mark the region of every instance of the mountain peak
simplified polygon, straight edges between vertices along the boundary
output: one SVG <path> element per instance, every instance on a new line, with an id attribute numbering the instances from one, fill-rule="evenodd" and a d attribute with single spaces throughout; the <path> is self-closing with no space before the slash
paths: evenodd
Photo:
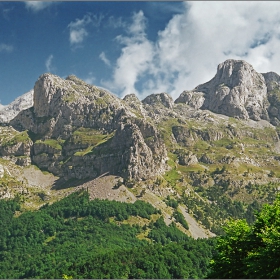
<path id="1" fill-rule="evenodd" d="M 20 96 L 14 100 L 14 101 L 9 104 L 5 106 L 4 106 L 0 104 L 0 122 L 7 123 L 11 120 L 18 114 L 23 110 L 27 109 L 33 106 L 33 93 L 34 93 L 33 89 Z"/>
<path id="2" fill-rule="evenodd" d="M 185 98 L 186 93 L 181 93 L 185 96 L 180 96 L 176 101 L 180 100 L 187 101 L 188 104 L 196 103 L 191 101 L 194 98 L 198 99 L 197 95 L 199 95 L 201 109 L 207 109 L 216 113 L 223 114 L 232 117 L 243 119 L 249 119 L 258 120 L 262 119 L 269 120 L 267 109 L 268 105 L 267 96 L 267 89 L 265 80 L 262 74 L 256 72 L 250 64 L 242 60 L 229 59 L 218 65 L 216 75 L 210 81 L 198 86 L 190 93 L 188 93 L 188 99 Z"/>
<path id="3" fill-rule="evenodd" d="M 80 85 L 85 85 L 86 83 L 86 82 L 80 79 L 74 75 L 69 75 L 65 80 L 74 82 L 75 84 Z"/>
<path id="4" fill-rule="evenodd" d="M 166 93 L 159 93 L 157 94 L 152 94 L 146 97 L 142 102 L 142 103 L 151 105 L 156 104 L 161 104 L 166 107 L 168 108 L 172 108 L 174 104 L 174 102 L 171 96 Z"/>
<path id="5" fill-rule="evenodd" d="M 222 82 L 226 83 L 230 86 L 232 87 L 236 85 L 244 82 L 244 78 L 252 78 L 249 76 L 256 74 L 256 72 L 250 64 L 243 60 L 238 60 L 230 59 L 218 65 L 217 70 L 216 79 L 218 79 L 222 84 Z"/>

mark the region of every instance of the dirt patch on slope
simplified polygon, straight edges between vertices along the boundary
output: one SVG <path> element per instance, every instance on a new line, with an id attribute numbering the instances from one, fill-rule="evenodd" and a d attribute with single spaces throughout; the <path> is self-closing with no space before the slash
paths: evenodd
<path id="1" fill-rule="evenodd" d="M 120 179 L 121 178 L 116 176 L 110 175 L 106 175 L 108 176 L 99 177 L 83 184 L 79 186 L 74 190 L 77 190 L 82 189 L 87 190 L 90 196 L 90 199 L 96 199 L 94 198 L 113 200 L 124 202 L 128 202 L 132 203 L 136 201 L 137 200 L 135 196 L 123 185 L 117 188 L 116 187 L 117 184 Z"/>
<path id="2" fill-rule="evenodd" d="M 34 166 L 30 166 L 30 167 L 24 169 L 23 172 L 23 177 L 28 181 L 28 185 L 33 186 L 39 186 L 44 188 L 45 187 L 52 186 L 58 178 L 52 174 L 51 173 L 45 174 L 40 170 L 36 169 Z"/>
<path id="3" fill-rule="evenodd" d="M 200 225 L 197 222 L 189 213 L 187 213 L 185 208 L 181 206 L 179 206 L 179 208 L 184 216 L 189 226 L 189 231 L 194 239 L 201 238 L 207 238 L 215 236 L 215 234 L 205 229 Z"/>

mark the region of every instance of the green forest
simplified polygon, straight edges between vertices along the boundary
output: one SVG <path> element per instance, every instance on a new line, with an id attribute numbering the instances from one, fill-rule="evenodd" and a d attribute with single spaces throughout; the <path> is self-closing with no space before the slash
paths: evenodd
<path id="1" fill-rule="evenodd" d="M 148 203 L 138 200 L 133 204 L 104 200 L 90 200 L 87 191 L 79 191 L 51 205 L 46 204 L 37 211 L 21 211 L 19 199 L 7 200 L 0 200 L 0 278 L 35 278 L 39 279 L 46 278 L 62 278 L 135 279 L 156 278 L 160 279 L 207 278 L 280 278 L 280 195 L 273 204 L 263 206 L 260 212 L 256 213 L 255 222 L 251 225 L 245 220 L 230 220 L 223 229 L 225 234 L 215 238 L 194 240 L 178 230 L 175 224 L 166 225 L 159 211 Z M 150 219 L 148 225 L 141 226 L 136 224 L 132 225 L 122 222 L 132 216 Z M 142 233 L 148 231 L 147 238 L 138 238 Z M 176 212 L 176 219 L 181 220 L 181 215 Z M 151 215 L 159 217 L 155 220 L 151 219 Z"/>
<path id="2" fill-rule="evenodd" d="M 45 205 L 37 211 L 20 213 L 20 205 L 17 199 L 11 200 L 0 200 L 0 278 L 61 278 L 66 275 L 75 278 L 205 278 L 209 272 L 209 263 L 212 257 L 214 240 L 195 240 L 185 235 L 173 224 L 167 226 L 161 217 L 145 226 L 122 224 L 124 220 L 131 216 L 136 216 L 149 219 L 152 214 L 159 214 L 157 210 L 148 203 L 138 200 L 133 204 L 97 199 L 90 201 L 88 193 L 83 190 L 72 194 L 62 200 L 51 205 Z M 137 236 L 148 229 L 148 238 L 140 240 Z"/>

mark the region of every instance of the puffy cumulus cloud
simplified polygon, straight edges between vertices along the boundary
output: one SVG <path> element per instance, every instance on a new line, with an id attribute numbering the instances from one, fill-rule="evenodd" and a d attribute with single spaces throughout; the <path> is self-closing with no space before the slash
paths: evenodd
<path id="1" fill-rule="evenodd" d="M 26 8 L 31 10 L 35 12 L 42 10 L 49 6 L 53 4 L 53 2 L 39 1 L 25 1 L 25 4 Z"/>
<path id="2" fill-rule="evenodd" d="M 113 81 L 104 81 L 103 85 L 114 91 L 119 92 L 122 96 L 133 92 L 137 94 L 140 94 L 136 89 L 135 85 L 139 79 L 143 74 L 148 72 L 150 67 L 150 62 L 153 58 L 154 54 L 153 44 L 147 39 L 145 31 L 147 21 L 142 11 L 137 12 L 139 13 L 134 13 L 132 19 L 132 23 L 126 28 L 127 36 L 120 35 L 116 37 L 116 41 L 123 46 L 120 57 L 117 59 L 113 75 Z"/>
<path id="3" fill-rule="evenodd" d="M 127 32 L 133 36 L 134 38 L 145 37 L 145 31 L 147 23 L 147 20 L 142 10 L 141 9 L 138 13 L 134 13 L 132 17 L 132 22 L 129 26 L 128 24 Z"/>
<path id="4" fill-rule="evenodd" d="M 148 94 L 165 91 L 176 97 L 184 90 L 193 88 L 199 84 L 206 82 L 215 75 L 218 64 L 228 59 L 241 59 L 250 63 L 259 72 L 274 71 L 280 73 L 280 66 L 278 62 L 280 58 L 280 19 L 279 14 L 280 2 L 239 1 L 233 2 L 203 1 L 184 2 L 184 9 L 173 17 L 166 25 L 164 29 L 159 31 L 156 41 L 152 42 L 148 40 L 145 32 L 148 21 L 142 11 L 134 14 L 131 23 L 127 29 L 127 36 L 118 36 L 116 39 L 119 44 L 123 45 L 121 54 L 116 62 L 112 82 L 106 82 L 105 84 L 121 95 L 133 92 L 143 97 Z"/>
<path id="5" fill-rule="evenodd" d="M 14 49 L 15 48 L 11 45 L 6 44 L 2 43 L 0 45 L 0 52 L 12 52 Z"/>
<path id="6" fill-rule="evenodd" d="M 87 35 L 88 35 L 88 33 L 85 28 L 88 24 L 92 22 L 90 15 L 86 15 L 81 19 L 77 19 L 69 24 L 68 27 L 70 30 L 69 40 L 72 45 L 75 44 L 82 43 Z"/>

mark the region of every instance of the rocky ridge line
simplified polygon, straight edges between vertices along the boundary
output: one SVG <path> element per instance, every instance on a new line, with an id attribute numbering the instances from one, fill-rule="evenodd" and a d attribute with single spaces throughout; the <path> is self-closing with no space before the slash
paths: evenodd
<path id="1" fill-rule="evenodd" d="M 18 114 L 22 111 L 29 108 L 33 106 L 33 93 L 34 93 L 33 89 L 28 92 L 15 99 L 15 100 L 8 105 L 6 106 L 4 106 L 0 104 L 0 123 L 7 123 L 13 119 Z"/>
<path id="2" fill-rule="evenodd" d="M 107 172 L 136 180 L 147 179 L 164 171 L 167 151 L 155 126 L 150 122 L 144 119 L 138 119 L 132 109 L 122 100 L 107 91 L 85 83 L 74 76 L 70 76 L 64 80 L 57 76 L 49 74 L 44 74 L 39 78 L 34 87 L 34 106 L 23 111 L 10 122 L 13 127 L 20 131 L 28 130 L 34 143 L 32 148 L 31 161 L 40 167 L 68 180 L 95 177 Z"/>
<path id="3" fill-rule="evenodd" d="M 242 60 L 236 60 L 230 59 L 218 65 L 216 75 L 208 82 L 197 86 L 194 90 L 188 91 L 184 91 L 175 101 L 175 103 L 185 103 L 196 109 L 209 110 L 213 112 L 241 119 L 250 119 L 258 121 L 262 119 L 266 120 L 270 120 L 272 109 L 269 109 L 270 107 L 268 92 L 270 91 L 267 87 L 268 80 L 279 86 L 279 77 L 276 73 L 270 74 L 261 74 L 256 72 L 250 64 Z"/>

